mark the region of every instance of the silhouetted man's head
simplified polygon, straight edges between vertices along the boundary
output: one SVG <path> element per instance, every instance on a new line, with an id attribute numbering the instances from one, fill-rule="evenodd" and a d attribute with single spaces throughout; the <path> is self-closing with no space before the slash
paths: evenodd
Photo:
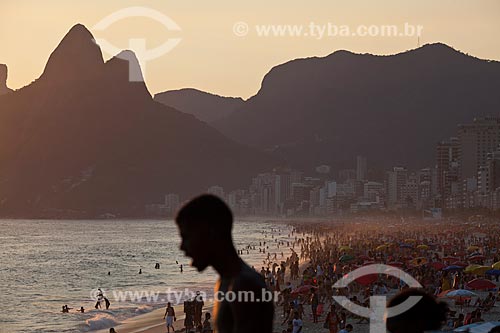
<path id="1" fill-rule="evenodd" d="M 182 238 L 181 249 L 185 254 L 193 259 L 192 264 L 198 271 L 202 271 L 207 267 L 212 264 L 217 252 L 233 246 L 231 234 L 233 219 L 232 213 L 227 205 L 220 199 L 213 195 L 206 194 L 195 198 L 183 206 L 177 214 L 176 221 Z"/>
<path id="2" fill-rule="evenodd" d="M 433 296 L 419 289 L 409 288 L 396 295 L 388 302 L 387 307 L 390 308 L 402 303 L 412 296 L 420 296 L 421 298 L 417 303 L 406 311 L 394 317 L 387 318 L 387 329 L 393 333 L 423 332 L 429 330 L 438 330 L 446 319 L 446 314 L 448 310 L 446 303 L 437 302 Z"/>

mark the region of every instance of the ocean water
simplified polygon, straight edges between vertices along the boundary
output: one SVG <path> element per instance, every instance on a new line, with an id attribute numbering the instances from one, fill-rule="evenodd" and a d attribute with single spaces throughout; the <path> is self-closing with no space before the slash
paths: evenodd
<path id="1" fill-rule="evenodd" d="M 174 221 L 153 220 L 0 220 L 0 294 L 2 298 L 0 305 L 0 332 L 87 332 L 114 326 L 127 318 L 147 312 L 164 305 L 168 295 L 172 296 L 172 291 L 181 292 L 188 288 L 192 291 L 200 290 L 213 295 L 213 285 L 218 277 L 211 267 L 201 274 L 189 265 L 190 259 L 185 257 L 179 249 L 180 239 Z M 278 240 L 289 241 L 292 228 L 284 224 L 261 221 L 237 221 L 234 226 L 233 236 L 236 247 L 241 250 L 248 245 L 256 245 L 256 250 L 241 254 L 244 260 L 255 267 L 260 267 L 267 254 L 259 253 L 259 241 L 266 241 L 271 253 L 278 253 L 278 260 L 284 250 L 286 258 L 288 248 L 284 246 L 277 248 Z M 109 310 L 94 310 L 95 288 L 102 288 L 112 304 Z M 134 292 L 141 299 L 118 301 L 113 297 L 119 293 Z M 67 313 L 61 313 L 64 304 L 74 309 Z M 83 306 L 87 311 L 82 314 L 73 310 Z M 160 269 L 153 269 L 157 262 L 161 264 Z M 184 265 L 184 272 L 180 273 L 180 264 Z M 158 297 L 146 299 L 148 295 Z"/>

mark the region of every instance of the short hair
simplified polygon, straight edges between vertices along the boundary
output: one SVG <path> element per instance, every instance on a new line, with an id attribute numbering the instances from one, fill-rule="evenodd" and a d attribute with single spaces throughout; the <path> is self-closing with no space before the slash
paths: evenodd
<path id="1" fill-rule="evenodd" d="M 224 201 L 215 195 L 209 194 L 203 194 L 191 200 L 182 207 L 177 214 L 176 219 L 176 223 L 179 224 L 187 222 L 187 223 L 195 225 L 205 224 L 215 228 L 221 231 L 225 231 L 232 232 L 233 216 L 231 211 Z"/>
<path id="2" fill-rule="evenodd" d="M 412 296 L 421 296 L 422 298 L 412 307 L 408 310 L 400 314 L 393 317 L 387 318 L 387 329 L 391 332 L 396 333 L 401 332 L 405 332 L 407 327 L 416 327 L 419 331 L 436 330 L 440 328 L 446 319 L 446 314 L 448 311 L 447 303 L 437 302 L 434 296 L 428 294 L 422 290 L 414 288 L 409 288 L 394 296 L 387 304 L 387 308 L 397 305 L 402 303 Z"/>

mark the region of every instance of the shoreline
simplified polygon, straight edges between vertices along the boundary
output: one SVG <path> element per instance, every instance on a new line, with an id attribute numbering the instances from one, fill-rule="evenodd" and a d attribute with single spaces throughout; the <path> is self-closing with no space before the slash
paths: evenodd
<path id="1" fill-rule="evenodd" d="M 165 319 L 163 319 L 166 305 L 161 308 L 153 310 L 147 313 L 131 317 L 125 320 L 118 325 L 114 327 L 117 333 L 164 333 L 166 329 Z M 176 332 L 184 328 L 184 324 L 185 315 L 183 311 L 183 305 L 181 304 L 173 306 L 175 311 L 177 320 L 174 323 L 174 327 Z M 205 312 L 213 313 L 213 302 L 207 302 L 203 308 L 203 317 Z M 109 329 L 103 329 L 92 332 L 100 333 L 109 333 Z"/>
<path id="2" fill-rule="evenodd" d="M 162 333 L 166 332 L 165 320 L 163 318 L 166 306 L 166 301 L 160 308 L 156 308 L 146 313 L 138 314 L 124 319 L 112 327 L 119 333 Z M 236 219 L 234 223 L 243 222 L 254 222 L 281 225 L 285 228 L 295 228 L 291 223 L 299 222 L 286 219 L 280 220 L 260 220 L 257 218 L 249 219 Z M 184 323 L 185 315 L 183 309 L 183 304 L 173 305 L 177 319 L 174 323 L 175 331 L 184 331 Z M 263 264 L 257 256 L 258 252 L 250 257 L 239 255 L 250 267 L 259 267 Z M 284 246 L 283 248 L 269 248 L 268 253 L 284 250 L 284 258 L 278 258 L 277 262 L 284 260 L 292 254 L 291 246 L 289 247 Z M 203 319 L 206 312 L 213 313 L 214 301 L 208 297 L 203 308 Z M 271 244 L 275 244 L 274 240 L 269 233 L 265 238 L 262 234 L 262 241 Z M 93 330 L 88 332 L 109 333 L 109 327 L 105 329 Z M 189 286 L 190 289 L 197 289 L 197 286 Z M 290 273 L 290 270 L 287 270 L 287 277 Z M 301 270 L 304 263 L 301 261 Z M 213 328 L 213 317 L 211 321 Z M 214 286 L 217 281 L 213 281 Z M 257 243 L 256 247 L 259 247 Z"/>

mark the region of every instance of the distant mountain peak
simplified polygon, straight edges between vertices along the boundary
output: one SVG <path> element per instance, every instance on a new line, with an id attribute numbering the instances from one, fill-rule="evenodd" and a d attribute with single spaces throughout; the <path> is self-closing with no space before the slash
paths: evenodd
<path id="1" fill-rule="evenodd" d="M 144 80 L 141 69 L 139 61 L 134 52 L 130 50 L 123 50 L 106 63 L 109 64 L 120 60 L 128 62 L 128 71 L 127 73 L 129 82 L 143 82 Z"/>
<path id="2" fill-rule="evenodd" d="M 99 46 L 96 43 L 92 34 L 86 27 L 81 24 L 75 24 L 64 37 L 57 47 L 50 56 L 42 76 L 42 78 L 60 82 L 69 80 L 82 79 L 94 76 L 99 70 L 104 63 L 102 53 Z"/>
<path id="3" fill-rule="evenodd" d="M 241 97 L 226 97 L 206 92 L 193 88 L 184 88 L 177 90 L 172 90 L 159 93 L 154 96 L 155 100 L 161 103 L 175 108 L 185 113 L 191 114 L 200 120 L 209 123 L 209 124 L 219 119 L 226 117 L 230 114 L 238 109 L 246 102 Z"/>
<path id="4" fill-rule="evenodd" d="M 0 95 L 6 94 L 7 93 L 12 91 L 8 88 L 6 83 L 8 75 L 8 69 L 6 65 L 4 64 L 0 64 Z"/>

